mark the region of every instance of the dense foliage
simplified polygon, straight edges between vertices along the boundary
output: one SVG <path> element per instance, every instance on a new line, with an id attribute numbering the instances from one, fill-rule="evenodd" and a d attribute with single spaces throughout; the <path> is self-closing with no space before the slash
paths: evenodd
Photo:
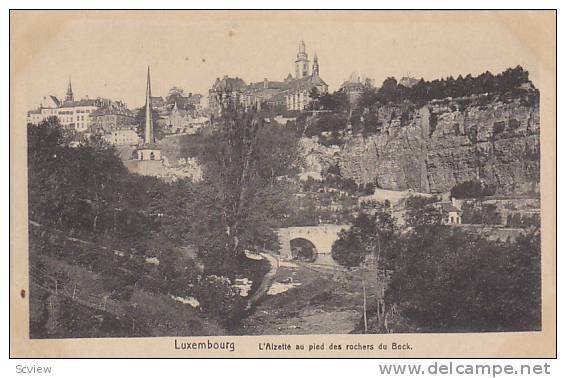
<path id="1" fill-rule="evenodd" d="M 540 214 L 521 214 L 517 212 L 508 215 L 506 219 L 506 226 L 513 228 L 528 228 L 532 227 L 536 228 L 540 228 Z"/>
<path id="2" fill-rule="evenodd" d="M 298 118 L 296 122 L 307 137 L 317 136 L 322 145 L 343 145 L 347 132 L 360 133 L 366 136 L 377 132 L 388 119 L 398 118 L 401 127 L 408 125 L 417 109 L 434 101 L 445 101 L 456 100 L 458 105 L 450 104 L 455 109 L 461 109 L 473 104 L 483 106 L 496 99 L 506 102 L 518 99 L 522 103 L 531 106 L 539 102 L 539 92 L 533 87 L 528 74 L 520 65 L 495 75 L 488 71 L 476 76 L 469 74 L 465 76 L 459 75 L 455 80 L 452 76 L 428 81 L 423 79 L 410 86 L 405 86 L 392 77 L 387 77 L 379 88 L 365 84 L 356 102 L 351 102 L 345 90 L 339 90 L 333 93 L 321 94 L 314 90 L 310 95 L 312 99 L 311 105 L 314 115 L 308 120 Z M 393 104 L 396 109 L 390 116 L 379 115 L 380 109 L 389 104 Z M 430 113 L 430 133 L 434 131 L 437 114 Z M 502 123 L 494 126 L 494 137 L 504 132 Z M 518 127 L 517 121 L 509 123 L 509 130 Z M 473 139 L 474 135 L 471 130 L 469 137 Z"/>
<path id="3" fill-rule="evenodd" d="M 494 195 L 496 191 L 495 187 L 487 185 L 487 184 L 481 181 L 474 180 L 470 180 L 455 185 L 451 190 L 451 197 L 460 199 L 463 198 L 479 198 Z"/>
<path id="4" fill-rule="evenodd" d="M 462 332 L 539 330 L 541 325 L 540 231 L 534 228 L 527 234 L 517 236 L 515 241 L 491 241 L 479 234 L 469 233 L 459 228 L 441 225 L 439 211 L 431 205 L 435 198 L 410 197 L 406 201 L 405 223 L 408 227 L 402 232 L 391 219 L 386 205 L 378 206 L 373 210 L 373 215 L 361 213 L 356 217 L 350 230 L 341 233 L 331 252 L 338 263 L 347 266 L 357 266 L 369 255 L 377 256 L 377 281 L 388 286 L 385 295 L 386 312 L 390 318 L 395 313 L 401 316 L 393 317 L 388 324 L 396 331 L 413 332 Z M 378 321 L 372 320 L 372 332 L 384 332 Z M 372 305 L 370 312 L 377 307 Z"/>
<path id="5" fill-rule="evenodd" d="M 272 247 L 276 241 L 271 228 L 285 213 L 285 177 L 294 161 L 295 132 L 265 127 L 255 122 L 262 116 L 235 109 L 225 116 L 223 125 L 207 137 L 198 153 L 205 172 L 204 181 L 196 183 L 183 179 L 168 183 L 153 177 L 135 175 L 127 171 L 114 148 L 97 140 L 85 141 L 71 147 L 70 139 L 54 117 L 37 126 L 28 125 L 29 218 L 45 231 L 30 234 L 31 265 L 37 267 L 52 259 L 99 274 L 103 290 L 113 293 L 112 300 L 128 301 L 135 287 L 146 291 L 186 298 L 192 296 L 201 300 L 200 308 L 225 323 L 233 324 L 243 315 L 246 300 L 233 285 L 235 275 L 244 274 L 258 284 L 265 271 L 263 262 L 247 259 L 243 253 L 246 249 L 255 250 Z M 192 249 L 200 259 L 196 262 L 193 255 L 181 251 L 180 247 Z M 68 242 L 68 236 L 73 236 L 82 242 Z M 114 254 L 114 248 L 123 252 Z"/>
<path id="6" fill-rule="evenodd" d="M 391 263 L 395 258 L 394 252 L 397 248 L 397 244 L 399 240 L 399 230 L 389 208 L 389 204 L 379 204 L 372 214 L 362 212 L 355 217 L 351 227 L 347 230 L 340 233 L 338 239 L 333 246 L 331 252 L 334 259 L 340 264 L 349 267 L 357 266 L 370 256 L 376 261 L 380 270 L 388 270 L 392 267 Z"/>
<path id="7" fill-rule="evenodd" d="M 498 212 L 497 205 L 489 203 L 477 203 L 479 204 L 464 203 L 462 206 L 462 223 L 467 224 L 474 224 L 497 225 L 502 224 L 502 219 L 500 213 Z"/>
<path id="8" fill-rule="evenodd" d="M 406 87 L 398 83 L 394 77 L 386 78 L 379 89 L 367 91 L 362 97 L 360 106 L 370 107 L 376 103 L 401 102 L 407 100 L 419 105 L 435 99 L 443 99 L 448 97 L 457 98 L 483 94 L 513 95 L 523 84 L 530 84 L 529 75 L 520 65 L 495 75 L 488 71 L 477 76 L 469 74 L 464 77 L 460 75 L 455 79 L 451 76 L 430 81 L 421 80 L 411 87 Z"/>
<path id="9" fill-rule="evenodd" d="M 387 292 L 387 302 L 397 304 L 401 314 L 414 326 L 413 331 L 438 332 L 524 331 L 540 329 L 541 312 L 540 273 L 540 233 L 536 232 L 520 237 L 513 243 L 492 241 L 445 226 L 437 226 L 433 232 L 421 233 L 410 232 L 404 239 L 404 246 L 400 252 L 400 257 Z"/>
<path id="10" fill-rule="evenodd" d="M 265 123 L 265 114 L 254 109 L 245 111 L 234 105 L 230 105 L 223 110 L 223 116 L 214 124 L 215 132 L 208 135 L 203 135 L 192 153 L 204 166 L 204 177 L 197 209 L 199 222 L 195 223 L 192 241 L 212 272 L 220 274 L 228 274 L 245 250 L 276 249 L 276 239 L 272 229 L 283 223 L 291 195 L 286 177 L 296 171 L 298 155 L 298 139 L 293 131 L 277 125 Z"/>
<path id="11" fill-rule="evenodd" d="M 32 220 L 70 230 L 80 230 L 101 233 L 113 232 L 122 237 L 136 238 L 155 229 L 157 214 L 149 212 L 146 205 L 154 202 L 155 194 L 161 192 L 165 184 L 161 184 L 155 179 L 130 175 L 118 157 L 114 149 L 108 146 L 100 147 L 87 142 L 72 148 L 68 146 L 69 138 L 59 126 L 55 117 L 37 126 L 28 125 L 28 162 L 29 216 Z"/>

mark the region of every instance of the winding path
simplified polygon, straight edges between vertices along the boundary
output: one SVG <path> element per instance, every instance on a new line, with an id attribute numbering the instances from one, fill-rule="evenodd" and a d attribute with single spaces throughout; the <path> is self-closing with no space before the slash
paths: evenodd
<path id="1" fill-rule="evenodd" d="M 261 283 L 258 288 L 249 300 L 247 305 L 248 309 L 255 304 L 261 299 L 265 296 L 272 284 L 279 267 L 279 261 L 277 257 L 268 253 L 260 253 L 261 256 L 268 261 L 271 267 L 269 271 L 265 275 Z"/>

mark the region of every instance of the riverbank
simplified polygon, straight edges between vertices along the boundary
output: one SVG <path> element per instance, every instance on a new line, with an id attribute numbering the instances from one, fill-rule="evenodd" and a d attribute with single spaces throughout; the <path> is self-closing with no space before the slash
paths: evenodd
<path id="1" fill-rule="evenodd" d="M 266 273 L 259 286 L 255 291 L 251 297 L 248 302 L 248 309 L 259 302 L 267 293 L 271 286 L 279 268 L 279 258 L 268 253 L 260 253 L 261 256 L 268 262 L 270 266 L 270 270 Z"/>
<path id="2" fill-rule="evenodd" d="M 363 301 L 361 281 L 357 270 L 352 272 L 339 268 L 319 266 L 307 263 L 280 261 L 279 267 L 273 279 L 272 285 L 263 298 L 258 302 L 254 312 L 243 320 L 236 334 L 243 335 L 309 334 L 347 334 L 354 331 L 362 316 L 362 305 Z M 368 301 L 373 301 L 375 297 L 372 293 L 376 286 L 374 274 L 368 271 L 364 273 L 368 286 Z"/>

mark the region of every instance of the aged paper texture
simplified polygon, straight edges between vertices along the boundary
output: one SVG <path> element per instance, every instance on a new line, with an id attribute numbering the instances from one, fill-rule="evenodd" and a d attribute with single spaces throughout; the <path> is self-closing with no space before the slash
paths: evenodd
<path id="1" fill-rule="evenodd" d="M 10 134 L 11 138 L 10 345 L 11 357 L 384 357 L 554 357 L 556 353 L 556 13 L 551 11 L 28 11 L 10 11 Z"/>

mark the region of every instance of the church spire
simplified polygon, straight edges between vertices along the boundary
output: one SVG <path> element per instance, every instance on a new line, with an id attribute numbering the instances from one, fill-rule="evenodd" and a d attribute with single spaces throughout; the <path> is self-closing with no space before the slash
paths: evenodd
<path id="1" fill-rule="evenodd" d="M 152 111 L 151 102 L 151 94 L 150 73 L 150 69 L 148 65 L 147 76 L 146 98 L 145 107 L 145 114 L 144 143 L 149 144 L 154 142 L 153 129 Z"/>
<path id="2" fill-rule="evenodd" d="M 313 60 L 312 75 L 313 76 L 319 76 L 319 69 L 318 58 L 316 52 L 315 52 Z"/>
<path id="3" fill-rule="evenodd" d="M 70 101 L 70 102 L 74 101 L 74 98 L 72 88 L 71 79 L 69 76 L 68 86 L 66 94 L 65 101 Z"/>

